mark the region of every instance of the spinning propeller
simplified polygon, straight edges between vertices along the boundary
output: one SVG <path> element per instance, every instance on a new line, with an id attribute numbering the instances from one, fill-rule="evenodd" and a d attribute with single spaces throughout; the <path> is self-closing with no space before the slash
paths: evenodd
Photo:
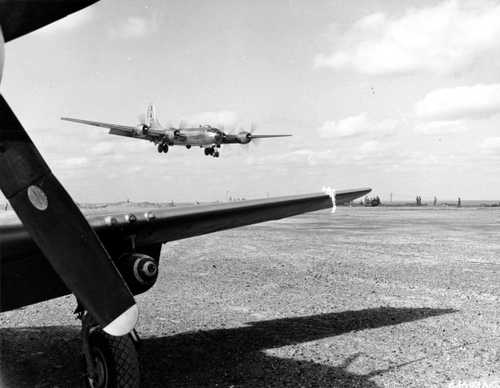
<path id="1" fill-rule="evenodd" d="M 101 242 L 72 199 L 51 171 L 4 98 L 0 95 L 0 187 L 28 231 L 54 269 L 66 285 L 75 295 L 82 305 L 103 328 L 110 335 L 124 335 L 134 328 L 138 315 L 138 310 L 134 298 Z M 0 0 L 0 28 L 3 32 L 0 36 L 0 81 L 2 76 L 4 60 L 4 44 L 9 41 L 39 28 L 79 10 L 95 2 L 97 0 L 42 0 L 32 1 Z"/>

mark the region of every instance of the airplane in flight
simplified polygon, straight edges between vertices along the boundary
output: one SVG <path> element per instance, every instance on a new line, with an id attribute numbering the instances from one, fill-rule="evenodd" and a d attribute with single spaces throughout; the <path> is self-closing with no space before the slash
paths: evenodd
<path id="1" fill-rule="evenodd" d="M 134 329 L 139 313 L 134 296 L 146 291 L 153 286 L 157 278 L 161 247 L 165 243 L 189 237 L 281 218 L 331 207 L 336 203 L 347 202 L 369 193 L 369 188 L 228 203 L 127 213 L 84 216 L 73 200 L 52 172 L 4 97 L 0 94 L 0 188 L 16 213 L 18 218 L 0 223 L 0 313 L 72 293 L 76 299 L 76 313 L 82 324 L 82 351 L 85 361 L 88 384 L 92 387 L 139 386 L 139 367 L 135 344 L 138 340 Z M 6 43 L 93 4 L 97 0 L 40 0 L 34 1 L 0 0 L 0 82 L 3 74 Z"/>
<path id="2" fill-rule="evenodd" d="M 165 127 L 161 125 L 157 117 L 155 106 L 151 104 L 147 107 L 144 119 L 140 118 L 140 123 L 136 126 L 127 126 L 79 119 L 66 117 L 61 117 L 62 120 L 99 127 L 108 128 L 110 134 L 146 140 L 153 142 L 157 147 L 158 153 L 167 153 L 170 147 L 175 145 L 180 146 L 185 146 L 188 150 L 193 146 L 198 146 L 204 149 L 204 153 L 208 156 L 219 157 L 221 145 L 226 144 L 247 144 L 258 139 L 269 138 L 290 137 L 290 134 L 256 135 L 253 128 L 249 131 L 240 130 L 238 133 L 228 133 L 219 128 L 208 125 L 200 125 L 197 127 L 191 127 L 187 126 L 181 122 L 178 128 L 172 127 Z"/>

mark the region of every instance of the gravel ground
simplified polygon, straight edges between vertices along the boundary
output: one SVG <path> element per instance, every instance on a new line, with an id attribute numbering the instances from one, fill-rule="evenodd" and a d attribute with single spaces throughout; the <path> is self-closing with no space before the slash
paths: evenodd
<path id="1" fill-rule="evenodd" d="M 338 208 L 336 214 L 319 212 L 284 220 L 194 238 L 168 244 L 163 249 L 159 281 L 152 290 L 138 298 L 141 312 L 138 328 L 143 340 L 140 352 L 144 387 L 418 387 L 426 386 L 469 387 L 500 386 L 500 312 L 500 209 Z M 69 296 L 0 315 L 1 385 L 7 387 L 72 387 L 81 382 L 79 328 L 71 313 L 75 303 Z"/>

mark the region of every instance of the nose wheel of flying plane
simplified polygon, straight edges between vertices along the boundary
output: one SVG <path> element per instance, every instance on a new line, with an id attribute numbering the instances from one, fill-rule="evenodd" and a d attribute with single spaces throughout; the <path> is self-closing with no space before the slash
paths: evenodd
<path id="1" fill-rule="evenodd" d="M 168 144 L 164 143 L 159 143 L 157 148 L 159 153 L 167 153 L 169 149 L 169 148 Z"/>
<path id="2" fill-rule="evenodd" d="M 140 378 L 139 363 L 135 344 L 138 340 L 135 331 L 128 335 L 117 337 L 108 335 L 95 325 L 87 312 L 80 314 L 82 322 L 82 330 L 83 350 L 86 369 L 86 382 L 88 387 L 93 388 L 108 388 L 117 387 L 138 388 L 140 385 Z"/>
<path id="3" fill-rule="evenodd" d="M 205 151 L 205 155 L 209 156 L 210 155 L 216 158 L 218 158 L 220 156 L 220 152 L 213 146 L 211 147 L 209 147 L 205 148 L 204 153 Z"/>

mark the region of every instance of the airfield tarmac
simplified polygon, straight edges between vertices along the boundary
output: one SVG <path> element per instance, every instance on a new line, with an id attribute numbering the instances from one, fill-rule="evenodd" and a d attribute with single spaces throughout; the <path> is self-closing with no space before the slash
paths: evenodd
<path id="1" fill-rule="evenodd" d="M 352 208 L 340 207 L 334 215 L 325 211 L 179 241 L 164 246 L 158 282 L 153 289 L 138 298 L 141 313 L 138 329 L 143 341 L 140 351 L 143 387 L 419 387 L 428 386 L 467 387 L 500 386 L 500 208 Z M 69 296 L 0 315 L 0 382 L 3 387 L 73 387 L 81 381 L 79 327 L 70 313 L 74 307 L 73 297 Z"/>

